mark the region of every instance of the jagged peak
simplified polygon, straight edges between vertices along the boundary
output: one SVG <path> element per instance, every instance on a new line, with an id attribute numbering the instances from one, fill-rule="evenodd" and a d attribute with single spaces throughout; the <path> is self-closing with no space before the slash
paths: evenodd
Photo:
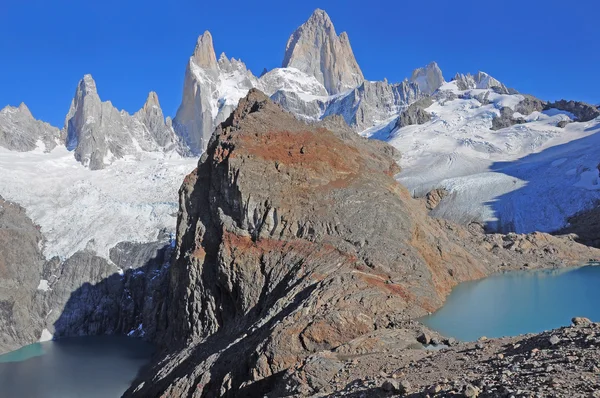
<path id="1" fill-rule="evenodd" d="M 157 93 L 153 91 L 150 91 L 146 100 L 144 107 L 145 108 L 153 106 L 160 107 L 160 105 Z"/>
<path id="2" fill-rule="evenodd" d="M 217 69 L 217 61 L 215 52 L 213 44 L 213 39 L 211 34 L 207 29 L 203 34 L 199 36 L 192 58 L 193 61 L 197 66 L 210 69 Z"/>
<path id="3" fill-rule="evenodd" d="M 313 25 L 320 26 L 324 28 L 330 28 L 335 32 L 334 26 L 331 19 L 327 13 L 327 12 L 322 9 L 317 8 L 313 12 L 309 18 L 304 25 Z"/>
<path id="4" fill-rule="evenodd" d="M 435 91 L 445 83 L 442 72 L 438 65 L 434 60 L 428 64 L 426 66 L 415 69 L 412 74 L 410 80 L 411 83 L 415 83 L 423 93 L 431 95 Z"/>
<path id="5" fill-rule="evenodd" d="M 84 94 L 97 94 L 97 87 L 96 83 L 91 74 L 85 74 L 79 83 L 79 87 Z"/>

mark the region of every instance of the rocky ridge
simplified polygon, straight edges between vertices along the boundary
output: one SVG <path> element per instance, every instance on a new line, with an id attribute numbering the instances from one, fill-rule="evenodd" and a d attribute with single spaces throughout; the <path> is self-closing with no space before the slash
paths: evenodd
<path id="1" fill-rule="evenodd" d="M 110 101 L 102 102 L 98 94 L 95 82 L 91 75 L 86 75 L 79 83 L 69 111 L 65 119 L 63 133 L 66 137 L 66 148 L 74 151 L 75 158 L 90 169 L 100 169 L 110 164 L 115 160 L 129 156 L 138 156 L 143 152 L 162 152 L 176 149 L 177 144 L 176 137 L 173 130 L 162 118 L 162 112 L 159 107 L 158 99 L 155 93 L 150 93 L 146 103 L 142 109 L 133 116 L 123 111 L 118 111 Z"/>
<path id="2" fill-rule="evenodd" d="M 390 345 L 408 347 L 416 342 L 424 327 L 409 320 L 439 308 L 452 287 L 462 281 L 480 278 L 503 269 L 565 266 L 600 256 L 598 252 L 570 240 L 542 234 L 520 235 L 484 235 L 479 229 L 468 230 L 446 221 L 428 218 L 426 208 L 395 181 L 397 151 L 382 142 L 365 140 L 352 132 L 339 117 L 326 119 L 323 124 L 307 125 L 280 108 L 259 91 L 252 90 L 226 122 L 218 127 L 196 170 L 186 178 L 181 190 L 177 240 L 167 299 L 161 303 L 159 319 L 167 319 L 157 332 L 166 356 L 136 382 L 126 395 L 141 396 L 232 396 L 275 393 L 286 386 L 301 394 L 324 390 L 331 380 L 321 383 L 347 356 L 385 350 Z M 308 358 L 316 355 L 323 366 L 314 367 L 312 372 L 296 372 Z M 282 383 L 289 373 L 300 377 L 297 385 Z"/>
<path id="3" fill-rule="evenodd" d="M 22 152 L 34 150 L 40 144 L 45 151 L 50 151 L 56 147 L 62 140 L 61 134 L 60 130 L 44 122 L 35 119 L 26 105 L 22 103 L 17 107 L 8 106 L 0 110 L 0 146 L 10 150 Z"/>

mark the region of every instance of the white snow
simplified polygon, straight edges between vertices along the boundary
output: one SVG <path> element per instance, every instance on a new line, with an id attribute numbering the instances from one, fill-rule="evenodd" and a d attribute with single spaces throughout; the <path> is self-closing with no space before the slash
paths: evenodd
<path id="1" fill-rule="evenodd" d="M 42 279 L 41 279 L 37 287 L 37 290 L 40 290 L 46 292 L 49 290 L 53 290 L 49 287 L 49 283 L 48 280 Z"/>
<path id="2" fill-rule="evenodd" d="M 0 194 L 4 199 L 18 203 L 26 208 L 28 216 L 41 227 L 41 231 L 47 240 L 44 246 L 44 255 L 48 258 L 55 256 L 65 258 L 87 247 L 94 250 L 101 256 L 108 258 L 109 249 L 121 241 L 147 242 L 155 239 L 160 229 L 174 230 L 178 208 L 178 190 L 185 176 L 196 167 L 197 159 L 154 153 L 145 153 L 139 161 L 119 159 L 106 169 L 94 171 L 88 169 L 75 160 L 72 153 L 61 146 L 48 153 L 34 151 L 21 153 L 0 148 Z"/>
<path id="3" fill-rule="evenodd" d="M 48 329 L 43 329 L 39 342 L 43 342 L 50 341 L 53 339 L 53 334 L 48 331 Z"/>
<path id="4" fill-rule="evenodd" d="M 526 117 L 527 123 L 495 131 L 491 130 L 492 120 L 501 106 L 515 107 L 524 97 L 520 95 L 502 95 L 489 90 L 475 90 L 459 91 L 454 81 L 443 85 L 440 90 L 448 90 L 469 99 L 457 99 L 450 101 L 437 101 L 426 110 L 433 115 L 432 120 L 422 125 L 409 126 L 393 131 L 388 141 L 402 152 L 400 165 L 403 169 L 398 178 L 415 196 L 423 196 L 433 188 L 443 187 L 451 192 L 431 214 L 463 222 L 476 221 L 486 223 L 491 229 L 510 230 L 518 232 L 553 231 L 566 225 L 568 217 L 595 204 L 600 198 L 599 172 L 597 166 L 600 161 L 597 150 L 600 145 L 600 119 L 584 123 L 570 123 L 564 128 L 555 127 L 560 120 L 573 120 L 574 116 L 562 111 L 552 110 L 532 113 Z M 487 91 L 490 104 L 484 105 L 472 97 Z"/>

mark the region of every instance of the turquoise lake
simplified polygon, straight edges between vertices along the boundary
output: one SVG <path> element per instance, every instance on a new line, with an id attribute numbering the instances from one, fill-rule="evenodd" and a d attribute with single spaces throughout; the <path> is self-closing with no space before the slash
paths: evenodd
<path id="1" fill-rule="evenodd" d="M 579 316 L 587 317 L 596 322 L 600 321 L 600 266 L 587 266 L 567 269 L 513 272 L 496 275 L 477 281 L 462 283 L 453 290 L 443 307 L 433 314 L 421 319 L 424 324 L 448 337 L 453 337 L 462 341 L 473 341 L 482 336 L 492 337 L 515 336 L 521 334 L 534 333 L 569 325 L 572 317 Z"/>
<path id="2" fill-rule="evenodd" d="M 73 398 L 77 397 L 94 398 L 103 398 L 120 397 L 130 385 L 142 367 L 149 362 L 154 349 L 152 345 L 136 339 L 119 336 L 97 336 L 72 338 L 33 344 L 0 356 L 0 398 Z"/>

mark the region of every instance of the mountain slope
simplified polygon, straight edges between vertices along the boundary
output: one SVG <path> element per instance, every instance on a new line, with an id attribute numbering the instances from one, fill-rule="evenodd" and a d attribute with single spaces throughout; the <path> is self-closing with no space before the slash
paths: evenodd
<path id="1" fill-rule="evenodd" d="M 416 341 L 419 330 L 405 321 L 438 308 L 452 287 L 462 281 L 479 278 L 499 270 L 502 265 L 558 266 L 599 253 L 570 241 L 539 234 L 529 236 L 491 237 L 427 216 L 424 207 L 394 180 L 397 152 L 387 144 L 358 137 L 338 116 L 310 126 L 298 120 L 256 90 L 252 90 L 230 117 L 218 127 L 196 170 L 186 177 L 181 189 L 176 252 L 170 271 L 170 295 L 159 307 L 166 320 L 160 337 L 166 356 L 133 385 L 126 396 L 245 396 L 282 395 L 274 391 L 285 374 L 291 375 L 305 359 L 322 357 L 339 361 L 341 357 L 384 351 L 387 343 L 408 346 Z M 327 371 L 308 381 L 309 388 L 324 388 Z M 555 251 L 543 250 L 551 245 Z"/>

